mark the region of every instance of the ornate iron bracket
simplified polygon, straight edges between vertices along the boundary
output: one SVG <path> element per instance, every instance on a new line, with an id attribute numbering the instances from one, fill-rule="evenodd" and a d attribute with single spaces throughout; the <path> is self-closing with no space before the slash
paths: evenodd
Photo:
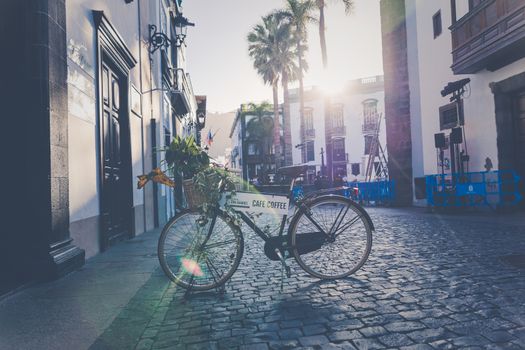
<path id="1" fill-rule="evenodd" d="M 153 53 L 160 48 L 164 47 L 164 49 L 166 49 L 170 46 L 171 42 L 171 41 L 167 36 L 167 35 L 161 32 L 157 32 L 157 26 L 153 24 L 152 24 L 150 25 L 149 26 L 150 33 L 149 42 L 149 49 L 150 53 L 154 54 Z"/>

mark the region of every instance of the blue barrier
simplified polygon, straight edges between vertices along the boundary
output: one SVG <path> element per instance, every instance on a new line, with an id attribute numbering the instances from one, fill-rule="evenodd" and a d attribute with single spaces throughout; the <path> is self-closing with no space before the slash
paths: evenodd
<path id="1" fill-rule="evenodd" d="M 391 204 L 395 198 L 394 183 L 393 181 L 386 181 L 367 182 L 349 182 L 344 185 L 351 189 L 334 191 L 334 193 L 339 194 L 352 199 L 363 204 L 372 204 L 376 205 L 387 204 Z M 310 192 L 315 190 L 315 188 L 309 187 L 308 189 L 301 185 L 295 185 L 292 191 L 294 199 L 299 199 Z M 357 195 L 353 191 L 354 188 L 358 188 Z"/>
<path id="2" fill-rule="evenodd" d="M 394 201 L 395 197 L 395 181 L 380 180 L 382 181 L 364 182 L 348 182 L 347 187 L 358 188 L 358 193 L 356 197 L 353 193 L 346 193 L 346 196 L 364 204 L 372 204 L 376 205 L 385 204 L 390 204 Z"/>
<path id="3" fill-rule="evenodd" d="M 501 171 L 479 172 L 475 172 L 460 174 L 439 174 L 426 176 L 426 186 L 427 202 L 430 206 L 441 207 L 469 207 L 482 206 L 497 207 L 515 205 L 523 199 L 519 192 L 519 184 L 520 178 L 513 170 L 499 170 Z"/>

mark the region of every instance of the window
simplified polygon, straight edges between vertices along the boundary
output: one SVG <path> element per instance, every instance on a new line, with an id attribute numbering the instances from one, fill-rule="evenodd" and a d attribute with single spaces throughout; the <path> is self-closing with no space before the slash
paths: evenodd
<path id="1" fill-rule="evenodd" d="M 333 157 L 335 161 L 342 161 L 346 160 L 345 147 L 345 139 L 341 138 L 337 139 L 333 139 Z"/>
<path id="2" fill-rule="evenodd" d="M 343 127 L 344 125 L 343 105 L 333 105 L 331 109 L 331 114 L 332 126 L 335 127 Z"/>
<path id="3" fill-rule="evenodd" d="M 457 19 L 457 13 L 456 0 L 450 0 L 451 5 L 451 23 L 454 24 L 456 23 Z"/>
<path id="4" fill-rule="evenodd" d="M 360 174 L 360 164 L 358 163 L 352 163 L 351 168 L 352 175 L 356 176 Z"/>
<path id="5" fill-rule="evenodd" d="M 469 11 L 473 10 L 476 7 L 483 1 L 481 0 L 469 0 Z"/>
<path id="6" fill-rule="evenodd" d="M 168 128 L 164 127 L 164 143 L 167 148 L 171 143 L 172 139 L 170 130 Z"/>
<path id="7" fill-rule="evenodd" d="M 374 136 L 370 135 L 365 135 L 365 155 L 370 155 L 371 151 L 372 144 L 374 139 Z M 378 147 L 376 146 L 375 152 L 375 156 L 378 156 Z"/>
<path id="8" fill-rule="evenodd" d="M 433 24 L 433 28 L 434 38 L 438 37 L 442 32 L 442 26 L 441 11 L 439 10 L 432 18 Z"/>
<path id="9" fill-rule="evenodd" d="M 257 150 L 256 145 L 255 143 L 249 143 L 248 146 L 248 155 L 255 155 L 257 154 Z"/>
<path id="10" fill-rule="evenodd" d="M 374 99 L 370 99 L 363 101 L 363 107 L 364 123 L 366 124 L 370 124 L 377 123 L 378 121 L 378 114 L 377 110 L 378 100 Z"/>
<path id="11" fill-rule="evenodd" d="M 309 108 L 305 108 L 303 113 L 304 117 L 305 126 L 305 130 L 310 130 L 314 129 L 313 122 L 313 109 Z"/>
<path id="12" fill-rule="evenodd" d="M 367 135 L 365 137 L 365 148 L 364 153 L 365 155 L 369 155 L 370 153 L 371 144 L 373 136 Z"/>
<path id="13" fill-rule="evenodd" d="M 314 141 L 307 141 L 306 144 L 306 161 L 314 161 L 315 159 Z"/>

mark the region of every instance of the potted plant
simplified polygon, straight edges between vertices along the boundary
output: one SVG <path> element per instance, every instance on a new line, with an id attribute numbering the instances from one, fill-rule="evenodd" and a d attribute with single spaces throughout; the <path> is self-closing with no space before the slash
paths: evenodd
<path id="1" fill-rule="evenodd" d="M 165 160 L 162 162 L 167 165 L 167 171 L 170 176 L 166 175 L 166 173 L 159 168 L 153 169 L 150 173 L 138 176 L 138 182 L 137 187 L 141 190 L 150 180 L 171 187 L 175 187 L 175 182 L 181 182 L 190 206 L 197 206 L 199 198 L 194 197 L 197 195 L 193 189 L 193 182 L 192 178 L 199 172 L 209 167 L 210 159 L 208 155 L 195 141 L 193 136 L 183 138 L 176 136 L 168 146 L 160 151 L 165 152 Z"/>
<path id="2" fill-rule="evenodd" d="M 228 199 L 236 193 L 236 185 L 239 180 L 229 171 L 216 165 L 205 168 L 193 177 L 193 182 L 196 193 L 197 192 L 201 199 L 200 207 L 204 215 L 202 219 L 206 216 L 211 216 L 216 208 L 217 209 L 223 195 L 226 195 L 226 199 Z M 239 218 L 235 211 L 226 204 L 223 209 L 226 214 L 226 220 L 232 220 L 233 224 L 239 226 L 240 222 Z"/>
<path id="3" fill-rule="evenodd" d="M 169 146 L 164 149 L 165 153 L 165 161 L 168 166 L 168 170 L 172 171 L 174 175 L 178 175 L 184 180 L 192 179 L 195 174 L 209 166 L 210 160 L 208 155 L 196 142 L 193 136 L 182 138 L 179 136 L 175 136 Z"/>
<path id="4" fill-rule="evenodd" d="M 181 179 L 183 188 L 187 199 L 191 207 L 199 205 L 202 200 L 194 190 L 192 178 L 198 173 L 209 167 L 210 159 L 208 155 L 196 142 L 193 136 L 183 138 L 175 136 L 169 146 L 164 149 L 165 153 L 165 161 L 167 165 L 168 171 L 172 174 L 175 179 Z"/>

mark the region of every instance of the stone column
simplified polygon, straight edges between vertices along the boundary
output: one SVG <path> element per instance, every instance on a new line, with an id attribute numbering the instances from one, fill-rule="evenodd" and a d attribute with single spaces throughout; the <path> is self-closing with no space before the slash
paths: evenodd
<path id="1" fill-rule="evenodd" d="M 25 9 L 26 17 L 26 49 L 25 53 L 26 73 L 24 77 L 27 102 L 27 112 L 24 116 L 27 123 L 25 127 L 31 136 L 26 149 L 27 171 L 32 179 L 29 184 L 28 206 L 32 209 L 31 215 L 37 215 L 36 221 L 30 227 L 34 243 L 38 243 L 33 258 L 40 277 L 56 278 L 84 264 L 84 251 L 71 244 L 69 232 L 69 197 L 68 144 L 68 114 L 66 20 L 65 0 L 27 0 Z"/>
<path id="2" fill-rule="evenodd" d="M 381 0 L 380 5 L 381 13 L 383 56 L 385 91 L 385 114 L 388 150 L 388 166 L 390 179 L 395 181 L 396 205 L 411 205 L 413 200 L 412 171 L 411 117 L 410 112 L 410 97 L 408 68 L 405 0 Z"/>

